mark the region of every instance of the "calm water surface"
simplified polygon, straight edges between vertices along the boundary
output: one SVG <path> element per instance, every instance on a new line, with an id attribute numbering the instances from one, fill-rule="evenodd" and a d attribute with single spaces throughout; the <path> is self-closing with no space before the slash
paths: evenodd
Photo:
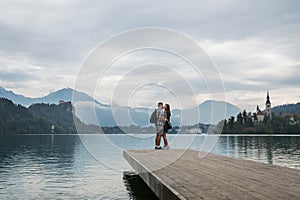
<path id="1" fill-rule="evenodd" d="M 0 136 L 0 199 L 154 199 L 155 197 L 151 191 L 147 188 L 122 157 L 122 150 L 127 149 L 153 149 L 154 136 L 146 135 L 80 135 L 51 135 L 23 135 L 21 136 Z M 300 170 L 300 137 L 295 136 L 221 136 L 213 148 L 212 152 L 219 154 L 266 163 L 293 168 Z M 205 136 L 197 135 L 178 135 L 169 137 L 172 148 L 188 148 L 199 150 L 205 140 Z"/>

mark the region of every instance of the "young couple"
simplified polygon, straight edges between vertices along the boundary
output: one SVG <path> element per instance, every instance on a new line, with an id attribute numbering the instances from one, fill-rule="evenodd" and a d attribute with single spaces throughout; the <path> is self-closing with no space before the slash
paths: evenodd
<path id="1" fill-rule="evenodd" d="M 169 147 L 166 135 L 168 131 L 169 127 L 170 118 L 171 114 L 170 109 L 170 105 L 168 104 L 163 105 L 162 101 L 158 103 L 158 108 L 156 112 L 157 116 L 157 121 L 155 125 L 156 127 L 156 134 L 155 145 L 155 149 L 162 149 L 162 147 L 160 145 L 161 141 L 161 137 L 163 137 L 164 145 L 163 149 L 169 149 Z"/>

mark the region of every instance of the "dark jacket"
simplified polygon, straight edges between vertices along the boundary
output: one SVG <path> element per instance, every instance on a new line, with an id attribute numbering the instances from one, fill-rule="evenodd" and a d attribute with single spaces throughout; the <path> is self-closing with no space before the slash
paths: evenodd
<path id="1" fill-rule="evenodd" d="M 164 128 L 164 132 L 167 132 L 169 128 L 170 119 L 171 113 L 169 110 L 167 113 L 166 109 L 164 113 L 164 118 L 168 119 L 169 120 L 165 121 Z"/>

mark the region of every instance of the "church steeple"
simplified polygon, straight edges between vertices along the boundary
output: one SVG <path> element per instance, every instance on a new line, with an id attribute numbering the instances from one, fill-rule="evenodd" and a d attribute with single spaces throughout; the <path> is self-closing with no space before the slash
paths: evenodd
<path id="1" fill-rule="evenodd" d="M 267 99 L 266 104 L 272 104 L 270 103 L 269 90 L 267 93 Z"/>
<path id="2" fill-rule="evenodd" d="M 270 100 L 269 91 L 267 93 L 266 101 L 265 106 L 266 104 L 266 114 L 269 118 L 270 120 L 272 117 L 271 108 L 271 104 Z"/>

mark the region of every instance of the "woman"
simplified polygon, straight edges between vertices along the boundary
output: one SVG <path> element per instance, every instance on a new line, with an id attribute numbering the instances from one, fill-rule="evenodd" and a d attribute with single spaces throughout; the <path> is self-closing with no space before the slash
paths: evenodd
<path id="1" fill-rule="evenodd" d="M 165 121 L 163 133 L 162 138 L 163 136 L 164 143 L 164 147 L 162 148 L 166 149 L 169 149 L 169 147 L 166 135 L 169 129 L 170 118 L 171 114 L 170 110 L 170 106 L 169 104 L 165 104 L 164 109 L 164 115 Z"/>

